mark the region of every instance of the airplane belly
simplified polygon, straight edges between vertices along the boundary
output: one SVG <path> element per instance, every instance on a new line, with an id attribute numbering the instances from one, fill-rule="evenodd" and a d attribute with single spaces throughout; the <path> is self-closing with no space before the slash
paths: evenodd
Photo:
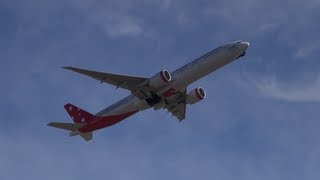
<path id="1" fill-rule="evenodd" d="M 210 56 L 204 59 L 184 70 L 176 73 L 173 75 L 173 79 L 179 79 L 172 85 L 175 87 L 185 87 L 194 82 L 209 74 L 227 64 L 235 60 L 234 54 L 232 53 L 225 53 L 223 54 Z"/>
<path id="2" fill-rule="evenodd" d="M 133 95 L 129 95 L 129 96 L 108 107 L 101 111 L 96 114 L 98 116 L 112 116 L 126 113 L 136 111 L 141 111 L 150 108 L 150 107 L 147 103 L 147 102 L 138 98 Z"/>

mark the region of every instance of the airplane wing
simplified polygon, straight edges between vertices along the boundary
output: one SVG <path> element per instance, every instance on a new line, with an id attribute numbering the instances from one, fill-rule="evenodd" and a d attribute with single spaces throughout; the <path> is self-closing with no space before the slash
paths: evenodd
<path id="1" fill-rule="evenodd" d="M 181 102 L 183 103 L 178 103 L 170 104 L 166 107 L 165 107 L 172 115 L 173 116 L 174 116 L 180 121 L 184 120 L 186 115 L 186 103 Z"/>
<path id="2" fill-rule="evenodd" d="M 109 73 L 100 72 L 89 70 L 77 68 L 71 66 L 63 67 L 65 69 L 66 69 L 85 75 L 100 81 L 100 82 L 104 82 L 115 86 L 118 87 L 132 91 L 133 91 L 143 82 L 149 78 L 139 77 L 129 76 L 113 74 Z"/>
<path id="3" fill-rule="evenodd" d="M 173 91 L 170 89 L 162 94 L 161 96 L 165 98 L 167 98 L 166 101 L 167 102 L 164 108 L 166 109 L 174 116 L 180 121 L 184 120 L 186 116 L 186 106 L 185 99 L 187 91 L 185 87 L 184 90 L 180 91 L 175 90 Z M 171 97 L 165 97 L 169 95 Z"/>

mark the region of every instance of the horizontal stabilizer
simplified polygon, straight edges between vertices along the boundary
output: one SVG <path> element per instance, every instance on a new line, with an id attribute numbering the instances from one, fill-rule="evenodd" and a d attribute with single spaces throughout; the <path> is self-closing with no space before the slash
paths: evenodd
<path id="1" fill-rule="evenodd" d="M 71 131 L 69 135 L 72 136 L 80 135 L 85 141 L 88 141 L 92 139 L 93 138 L 93 134 L 92 132 L 82 133 L 77 130 L 83 126 L 83 124 L 77 123 L 63 123 L 55 122 L 51 122 L 47 124 L 47 125 L 52 127 L 66 130 Z"/>
<path id="2" fill-rule="evenodd" d="M 75 131 L 82 127 L 83 125 L 84 124 L 76 123 L 63 123 L 55 122 L 51 122 L 46 125 L 57 128 L 71 131 Z"/>
<path id="3" fill-rule="evenodd" d="M 89 133 L 82 133 L 78 134 L 86 141 L 88 141 L 92 140 L 93 136 L 93 133 L 91 132 L 87 132 Z"/>

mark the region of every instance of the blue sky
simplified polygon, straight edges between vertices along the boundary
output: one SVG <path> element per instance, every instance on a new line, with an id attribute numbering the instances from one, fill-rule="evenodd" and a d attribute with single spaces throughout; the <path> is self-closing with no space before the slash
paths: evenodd
<path id="1" fill-rule="evenodd" d="M 2 0 L 0 4 L 0 79 L 1 83 L 0 170 L 0 179 L 157 179 L 203 179 L 240 180 L 293 179 L 318 180 L 320 176 L 319 108 L 320 98 L 319 50 L 320 42 L 320 0 L 276 0 L 262 1 L 256 0 L 186 1 L 178 0 L 130 1 L 126 0 L 94 1 L 79 0 L 59 1 L 35 0 L 24 1 Z M 62 106 L 69 101 L 91 112 L 97 112 L 128 94 L 127 90 L 117 90 L 110 86 L 59 68 L 67 65 L 109 72 L 148 77 L 163 69 L 173 70 L 212 49 L 232 40 L 245 40 L 251 43 L 246 57 L 227 66 L 194 84 L 189 89 L 202 85 L 208 93 L 207 100 L 188 108 L 187 119 L 180 124 L 166 112 L 149 110 L 131 117 L 119 124 L 95 133 L 93 141 L 87 143 L 78 137 L 68 137 L 66 132 L 47 127 L 46 123 L 53 121 L 71 122 Z"/>

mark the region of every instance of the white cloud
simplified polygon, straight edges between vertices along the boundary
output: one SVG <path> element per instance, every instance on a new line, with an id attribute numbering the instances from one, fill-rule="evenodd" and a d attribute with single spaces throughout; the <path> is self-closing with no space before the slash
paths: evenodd
<path id="1" fill-rule="evenodd" d="M 278 81 L 275 76 L 258 80 L 252 80 L 252 81 L 256 87 L 263 95 L 277 99 L 292 102 L 320 102 L 320 76 L 315 82 L 308 84 L 298 84 L 300 83 L 293 84 L 289 84 L 282 82 Z"/>
<path id="2" fill-rule="evenodd" d="M 294 58 L 299 59 L 304 59 L 308 57 L 313 53 L 314 53 L 317 47 L 317 45 L 316 44 L 313 44 L 303 47 L 298 48 L 298 49 L 294 55 Z"/>
<path id="3" fill-rule="evenodd" d="M 101 23 L 103 27 L 106 31 L 109 36 L 111 37 L 130 36 L 132 37 L 140 35 L 143 33 L 143 27 L 136 22 L 132 19 L 123 17 L 119 17 L 117 18 L 113 18 L 107 19 L 103 22 Z"/>
<path id="4" fill-rule="evenodd" d="M 275 23 L 266 23 L 261 25 L 260 25 L 258 29 L 258 30 L 260 33 L 264 33 L 275 29 L 275 27 L 276 29 L 278 25 Z"/>
<path id="5" fill-rule="evenodd" d="M 56 2 L 33 0 L 33 3 L 28 2 L 22 3 L 14 3 L 8 0 L 5 4 L 10 10 L 14 10 L 19 16 L 21 32 L 27 31 L 37 35 L 41 30 L 52 28 L 51 20 L 57 16 L 57 12 L 61 11 L 65 7 L 74 10 L 78 13 L 83 16 L 86 24 L 80 26 L 83 27 L 87 27 L 91 29 L 100 28 L 110 37 L 114 38 L 124 36 L 131 37 L 142 36 L 147 38 L 155 35 L 150 27 L 145 24 L 141 18 L 131 12 L 131 10 L 135 8 L 136 4 L 125 0 L 113 2 L 112 1 L 100 2 L 89 2 L 80 0 L 76 0 L 67 2 L 61 1 Z M 166 0 L 160 2 L 165 6 L 169 6 L 171 1 Z M 84 28 L 78 31 L 84 31 L 87 29 Z"/>
<path id="6" fill-rule="evenodd" d="M 79 11 L 85 15 L 89 24 L 89 26 L 92 25 L 92 28 L 100 28 L 105 31 L 108 36 L 113 38 L 122 37 L 135 37 L 139 36 L 149 38 L 155 36 L 154 30 L 146 24 L 144 22 L 142 18 L 130 12 L 134 9 L 135 5 L 129 2 L 125 1 L 121 1 L 116 3 L 112 3 L 108 2 L 95 4 L 87 3 L 79 3 L 76 1 L 74 1 L 73 6 L 77 7 Z"/>

